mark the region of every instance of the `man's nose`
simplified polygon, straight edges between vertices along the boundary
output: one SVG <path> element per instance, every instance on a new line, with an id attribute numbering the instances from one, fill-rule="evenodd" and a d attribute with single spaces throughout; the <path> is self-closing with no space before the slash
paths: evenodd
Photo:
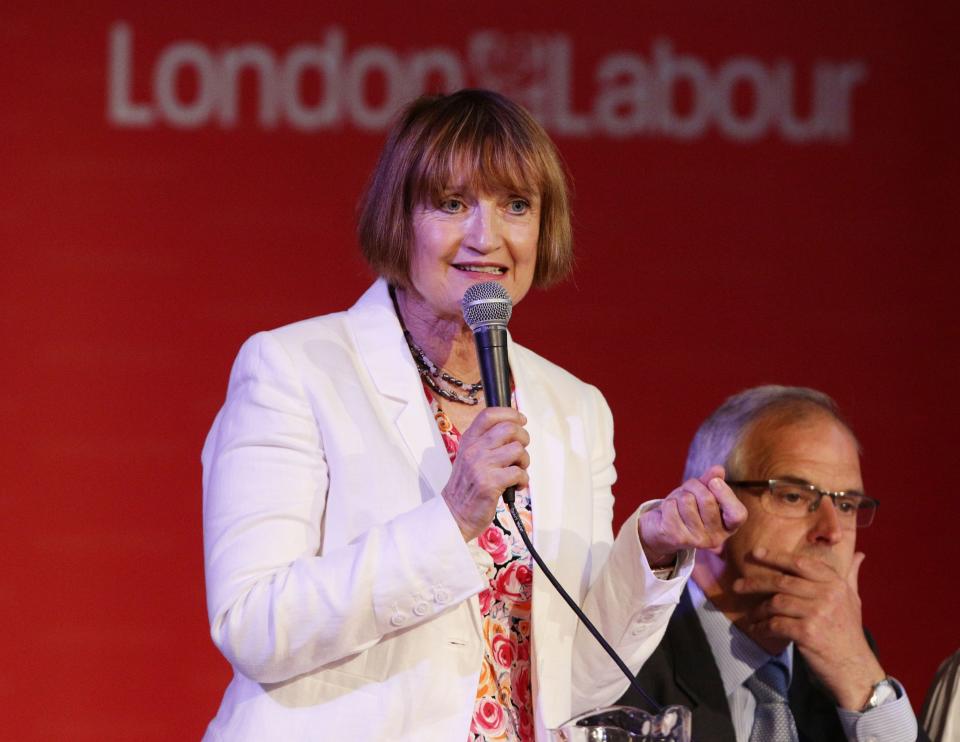
<path id="1" fill-rule="evenodd" d="M 831 497 L 823 496 L 820 500 L 817 509 L 809 515 L 814 519 L 808 537 L 811 542 L 834 544 L 839 543 L 842 537 L 842 529 L 839 514 Z"/>
<path id="2" fill-rule="evenodd" d="M 481 199 L 473 209 L 469 217 L 465 237 L 466 246 L 478 252 L 486 254 L 500 247 L 502 240 L 502 234 L 500 220 L 500 216 L 495 204 Z"/>

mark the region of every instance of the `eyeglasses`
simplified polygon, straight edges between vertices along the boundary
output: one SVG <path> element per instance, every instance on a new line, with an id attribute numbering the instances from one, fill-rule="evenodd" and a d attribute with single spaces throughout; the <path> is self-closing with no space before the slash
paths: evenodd
<path id="1" fill-rule="evenodd" d="M 871 525 L 880 502 L 859 492 L 833 492 L 821 490 L 812 484 L 794 481 L 772 479 L 763 480 L 727 481 L 730 487 L 763 490 L 750 493 L 760 497 L 761 506 L 769 513 L 787 518 L 804 518 L 818 509 L 823 497 L 829 497 L 832 501 L 841 526 L 846 529 L 864 528 Z"/>

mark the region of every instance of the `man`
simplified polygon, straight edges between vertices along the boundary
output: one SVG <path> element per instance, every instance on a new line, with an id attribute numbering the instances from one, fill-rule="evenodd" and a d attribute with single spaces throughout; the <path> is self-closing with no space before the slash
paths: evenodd
<path id="1" fill-rule="evenodd" d="M 878 502 L 863 494 L 858 442 L 829 397 L 811 389 L 764 385 L 731 397 L 705 421 L 693 439 L 686 464 L 687 475 L 722 462 L 728 483 L 747 508 L 747 521 L 723 544 L 712 550 L 698 550 L 693 575 L 660 645 L 637 676 L 641 684 L 660 704 L 680 704 L 692 709 L 694 738 L 698 741 L 757 742 L 764 740 L 872 740 L 886 742 L 917 739 L 917 723 L 903 687 L 882 667 L 863 632 L 856 578 L 865 554 L 855 551 L 857 529 L 871 524 Z M 644 706 L 636 692 L 630 689 L 619 703 Z M 686 507 L 697 507 L 691 495 Z"/>

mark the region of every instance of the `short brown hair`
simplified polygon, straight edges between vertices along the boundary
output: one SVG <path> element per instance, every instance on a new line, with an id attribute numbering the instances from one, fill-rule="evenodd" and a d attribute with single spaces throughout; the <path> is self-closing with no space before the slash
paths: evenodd
<path id="1" fill-rule="evenodd" d="M 545 287 L 564 279 L 572 269 L 573 255 L 567 172 L 553 143 L 540 124 L 521 106 L 492 91 L 467 89 L 448 95 L 424 96 L 409 104 L 396 118 L 360 203 L 358 236 L 362 254 L 375 271 L 397 285 L 406 286 L 409 282 L 410 247 L 413 235 L 412 214 L 415 206 L 440 199 L 445 189 L 466 171 L 470 185 L 484 192 L 503 187 L 520 195 L 540 195 L 540 228 L 533 286 Z"/>

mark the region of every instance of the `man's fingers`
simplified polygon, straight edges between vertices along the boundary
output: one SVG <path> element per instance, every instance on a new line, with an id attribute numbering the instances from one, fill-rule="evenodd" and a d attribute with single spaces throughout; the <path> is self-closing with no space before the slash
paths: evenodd
<path id="1" fill-rule="evenodd" d="M 785 573 L 799 576 L 811 580 L 823 582 L 836 578 L 837 574 L 833 567 L 822 560 L 810 557 L 798 556 L 783 552 L 775 551 L 762 547 L 756 547 L 751 551 L 751 556 L 755 562 L 775 569 Z"/>
<path id="2" fill-rule="evenodd" d="M 781 616 L 791 618 L 804 618 L 809 615 L 811 608 L 811 601 L 804 598 L 778 593 L 762 603 L 750 612 L 749 619 L 754 623 L 768 620 L 776 616 Z"/>
<path id="3" fill-rule="evenodd" d="M 803 619 L 777 615 L 749 624 L 745 633 L 755 639 L 785 639 L 798 642 L 805 636 Z"/>
<path id="4" fill-rule="evenodd" d="M 741 594 L 765 594 L 778 593 L 808 599 L 815 599 L 818 594 L 816 585 L 808 579 L 781 572 L 755 574 L 735 580 L 733 587 L 734 592 Z"/>

